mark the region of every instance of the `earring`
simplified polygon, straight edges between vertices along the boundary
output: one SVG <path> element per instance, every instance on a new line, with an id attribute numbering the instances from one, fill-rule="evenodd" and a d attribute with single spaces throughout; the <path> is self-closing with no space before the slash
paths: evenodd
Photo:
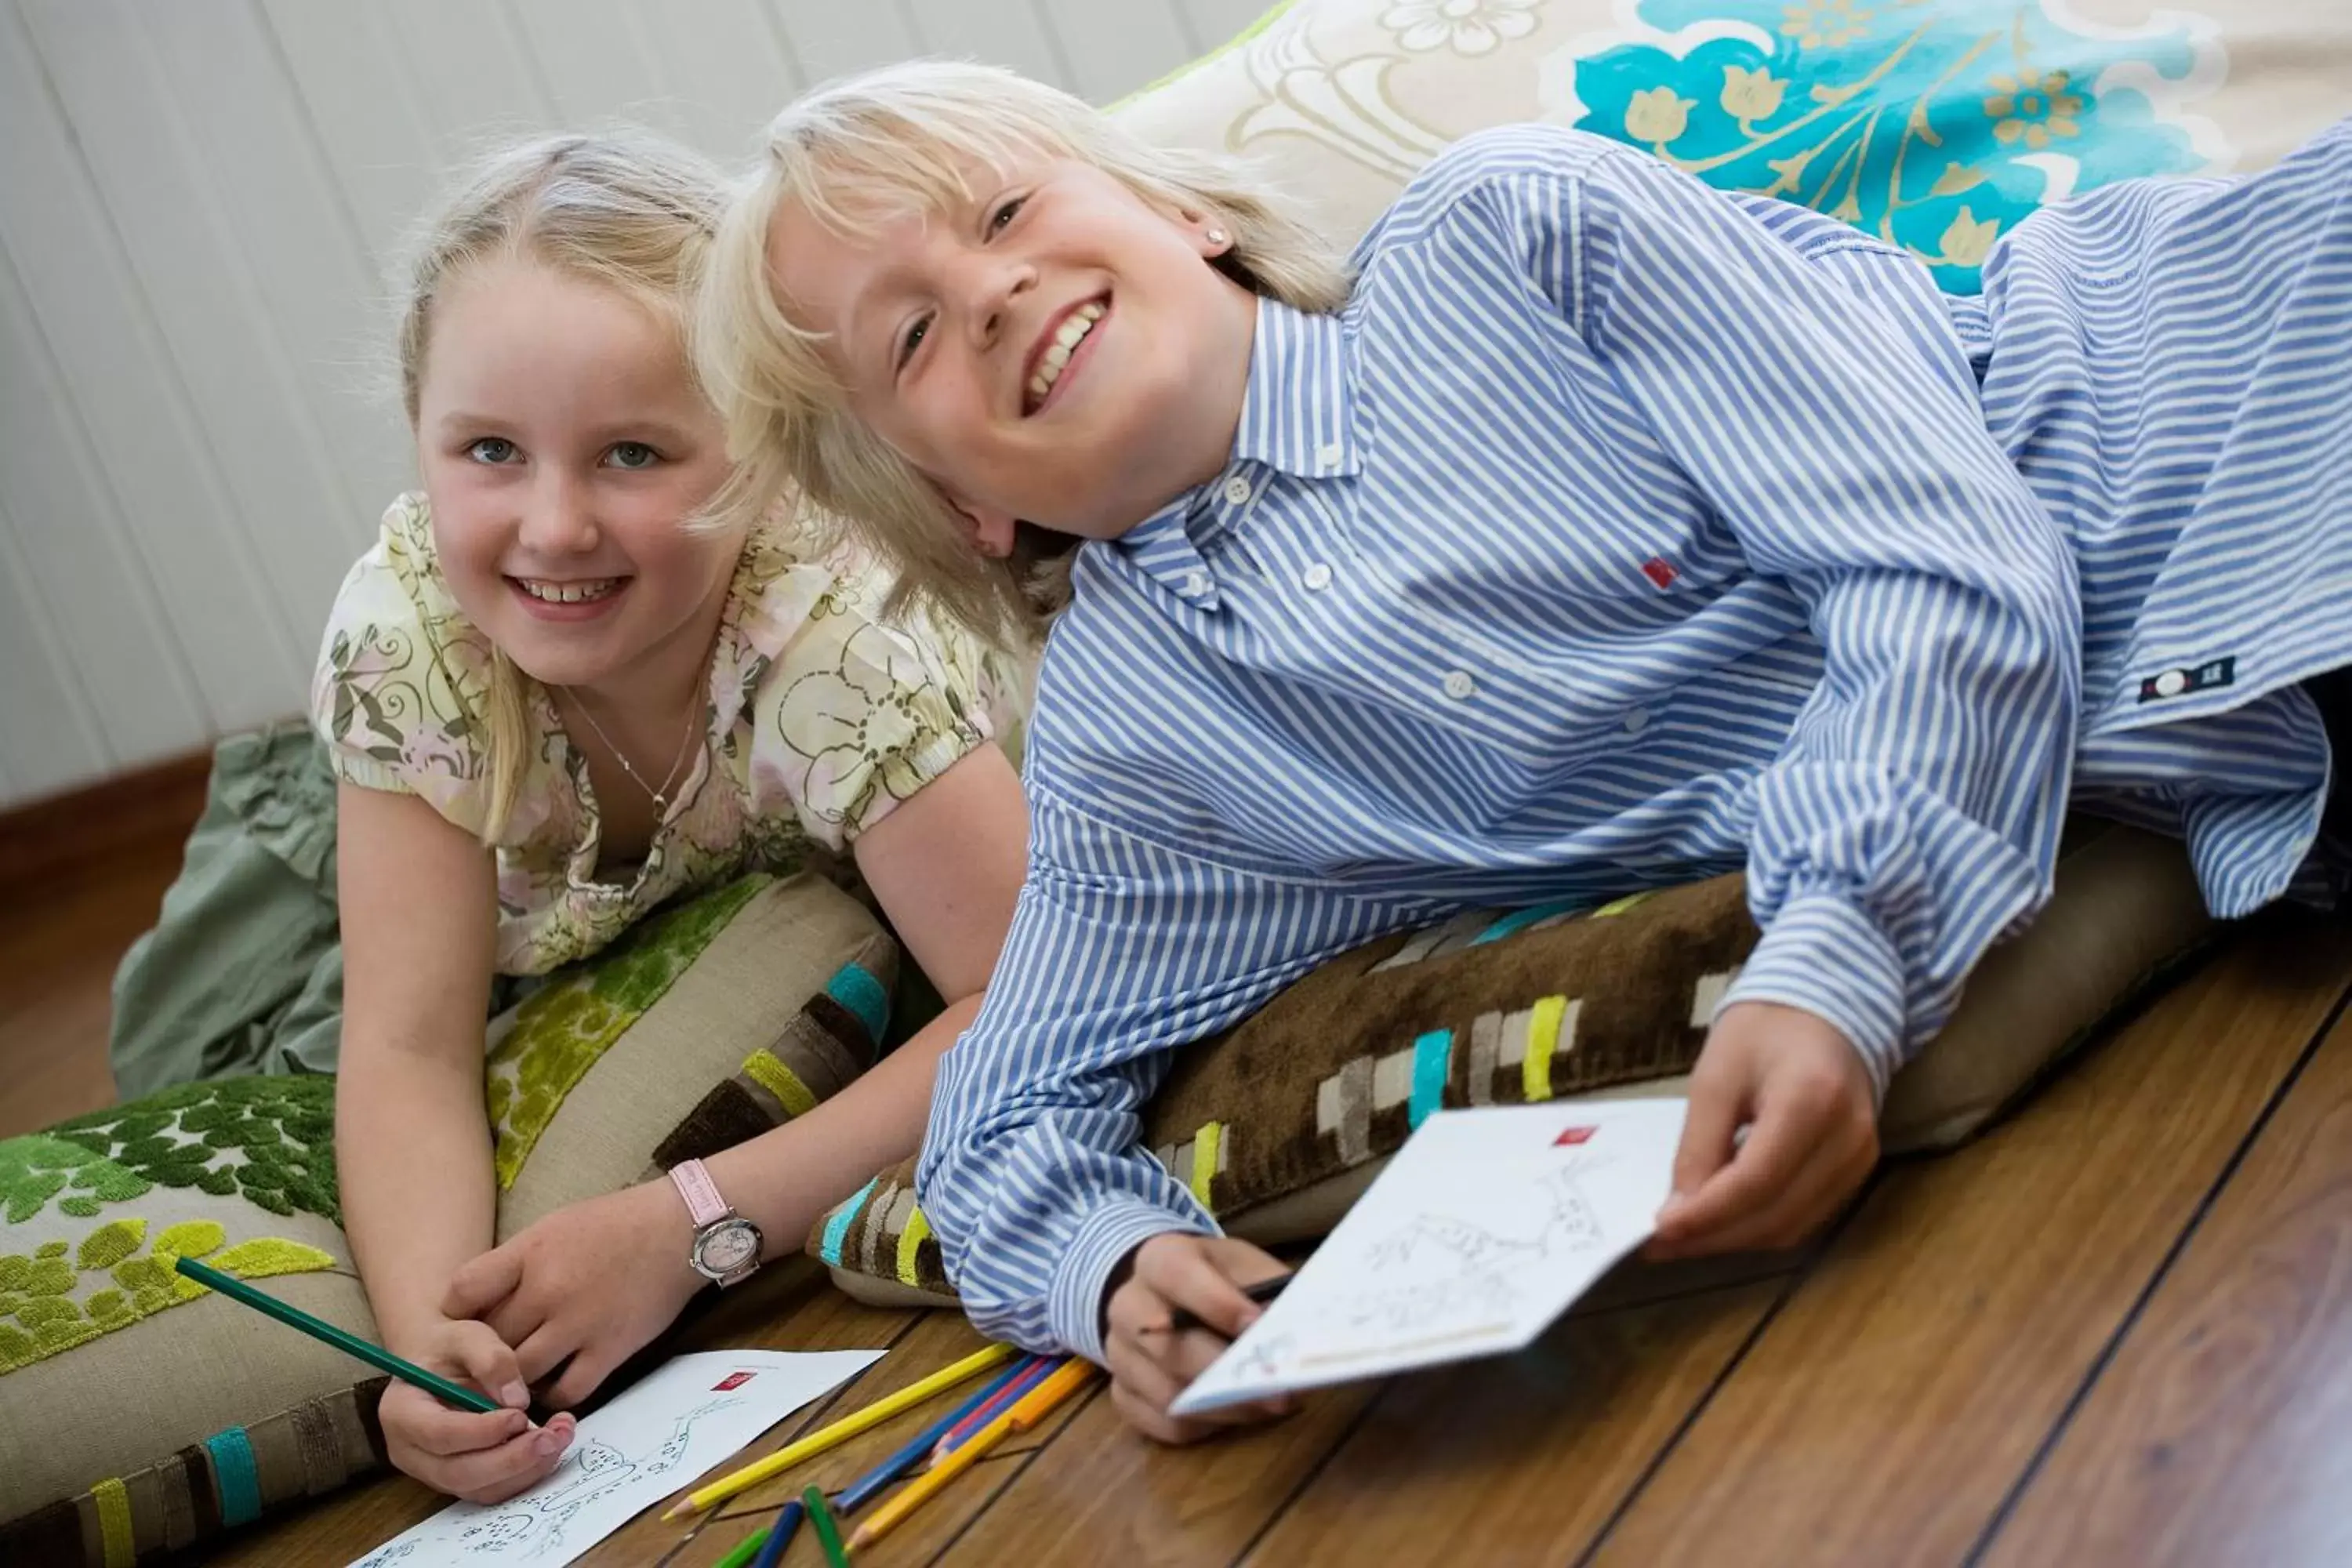
<path id="1" fill-rule="evenodd" d="M 1205 232 L 1205 238 L 1212 246 L 1223 247 L 1228 243 L 1228 236 L 1222 228 L 1211 227 Z"/>

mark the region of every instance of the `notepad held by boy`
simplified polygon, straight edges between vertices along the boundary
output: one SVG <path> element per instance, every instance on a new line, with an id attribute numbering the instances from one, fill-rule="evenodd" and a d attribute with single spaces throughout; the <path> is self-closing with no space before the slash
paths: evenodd
<path id="1" fill-rule="evenodd" d="M 1423 1124 L 1265 1314 L 1171 1405 L 1180 1416 L 1244 1400 L 1524 1348 L 1616 1263 L 1649 1237 L 1667 1194 L 1685 1108 L 1682 1100 L 1635 1100 L 1436 1112 Z"/>

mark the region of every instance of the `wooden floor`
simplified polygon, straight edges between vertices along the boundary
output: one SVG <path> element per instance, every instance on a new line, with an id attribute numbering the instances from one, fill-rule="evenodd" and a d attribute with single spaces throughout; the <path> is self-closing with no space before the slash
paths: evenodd
<path id="1" fill-rule="evenodd" d="M 979 1468 L 869 1560 L 950 1565 L 1499 1564 L 2352 1564 L 2352 927 L 2285 918 L 2260 922 L 2067 1071 L 2008 1123 L 1958 1154 L 1889 1166 L 1843 1225 L 1812 1254 L 1700 1273 L 1632 1272 L 1526 1354 L 1322 1397 L 1286 1425 L 1194 1451 L 1155 1451 L 1127 1435 L 1099 1396 Z M 66 916 L 0 924 L 0 1133 L 83 1107 L 102 1089 L 103 974 L 162 881 L 156 867 L 123 865 L 66 897 Z M 861 1380 L 770 1435 L 762 1450 L 969 1352 L 974 1338 L 954 1316 L 864 1310 L 796 1268 L 772 1272 L 693 1326 L 686 1343 L 891 1349 Z M 212 1561 L 256 1567 L 344 1563 L 435 1510 L 437 1500 L 394 1476 L 236 1536 Z M 710 1564 L 786 1494 L 773 1482 L 690 1537 L 646 1515 L 588 1557 L 587 1563 Z M 795 1473 L 791 1485 L 837 1484 L 907 1437 L 912 1415 Z M 816 1561 L 805 1538 L 788 1561 Z"/>

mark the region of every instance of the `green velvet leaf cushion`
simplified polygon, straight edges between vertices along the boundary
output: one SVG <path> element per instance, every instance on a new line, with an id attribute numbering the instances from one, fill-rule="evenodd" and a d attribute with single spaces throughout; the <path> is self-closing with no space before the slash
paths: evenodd
<path id="1" fill-rule="evenodd" d="M 182 1548 L 384 1464 L 374 1370 L 175 1276 L 171 1259 L 184 1255 L 252 1280 L 304 1310 L 373 1340 L 376 1332 L 342 1233 L 332 1159 L 333 1079 L 298 1077 L 230 1079 L 174 1089 L 0 1145 L 0 1563 L 85 1563 L 102 1568 Z M 495 1025 L 486 1085 L 495 1123 L 501 1237 L 567 1202 L 615 1189 L 801 1114 L 864 1070 L 885 1036 L 898 969 L 897 944 L 860 903 L 820 878 L 751 878 L 646 921 L 595 960 L 563 972 Z"/>
<path id="2" fill-rule="evenodd" d="M 1264 1243 L 1318 1236 L 1328 1230 L 1419 1122 L 1434 1108 L 1532 1102 L 1603 1093 L 1682 1094 L 1715 1009 L 1758 937 L 1736 874 L 1583 910 L 1482 911 L 1415 934 L 1391 936 L 1328 962 L 1222 1037 L 1187 1049 L 1145 1113 L 1147 1145 L 1234 1233 Z M 2200 947 L 2212 925 L 2179 844 L 2116 826 L 2082 823 L 2063 848 L 2053 901 L 2034 925 L 1980 965 L 1951 1025 L 1895 1079 L 1882 1112 L 1882 1142 L 1890 1152 L 1948 1145 L 1973 1132 L 2111 1013 Z M 853 1295 L 888 1305 L 953 1300 L 908 1161 L 885 1172 L 814 1226 L 807 1247 Z"/>
<path id="3" fill-rule="evenodd" d="M 331 1157 L 332 1080 L 315 1078 L 259 1078 L 187 1086 L 0 1143 L 0 1562 L 128 1563 L 136 1550 L 184 1545 L 380 1464 L 373 1370 L 296 1333 L 257 1329 L 256 1316 L 174 1274 L 173 1258 L 189 1256 L 266 1287 L 298 1307 L 373 1336 L 373 1323 L 341 1232 Z"/>

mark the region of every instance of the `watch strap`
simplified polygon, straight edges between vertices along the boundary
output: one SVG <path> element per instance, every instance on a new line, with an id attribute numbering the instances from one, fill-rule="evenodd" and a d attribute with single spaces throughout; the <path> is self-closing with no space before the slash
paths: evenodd
<path id="1" fill-rule="evenodd" d="M 731 1211 L 702 1162 L 698 1159 L 688 1159 L 673 1167 L 669 1173 L 671 1180 L 686 1204 L 691 1222 L 698 1230 L 726 1217 Z"/>

